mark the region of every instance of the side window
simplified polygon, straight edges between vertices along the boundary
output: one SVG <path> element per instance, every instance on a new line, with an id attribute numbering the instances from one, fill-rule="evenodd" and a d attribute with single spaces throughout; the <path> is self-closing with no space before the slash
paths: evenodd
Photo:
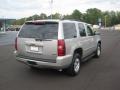
<path id="1" fill-rule="evenodd" d="M 88 27 L 87 25 L 87 30 L 88 36 L 93 36 L 94 35 L 92 30 L 89 25 Z"/>
<path id="2" fill-rule="evenodd" d="M 79 28 L 79 32 L 81 37 L 85 37 L 86 35 L 86 33 L 85 28 L 83 24 L 80 23 L 78 24 Z"/>
<path id="3" fill-rule="evenodd" d="M 77 36 L 75 23 L 63 23 L 64 36 L 65 39 L 74 38 Z"/>

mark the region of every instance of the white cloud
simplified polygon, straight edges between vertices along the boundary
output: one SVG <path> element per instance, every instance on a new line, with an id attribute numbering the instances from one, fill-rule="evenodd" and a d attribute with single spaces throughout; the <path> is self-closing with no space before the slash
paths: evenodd
<path id="1" fill-rule="evenodd" d="M 35 14 L 45 13 L 49 15 L 50 13 L 50 0 L 1 0 L 0 7 L 0 13 L 1 11 L 0 17 L 15 18 L 20 18 L 29 16 Z M 79 11 L 84 12 L 89 8 L 97 8 L 103 10 L 103 11 L 108 10 L 119 10 L 120 12 L 120 0 L 105 0 L 107 1 L 103 0 L 52 0 L 54 1 L 53 4 L 53 13 L 58 12 L 62 14 L 68 14 L 73 13 L 71 12 L 75 9 L 81 10 Z"/>

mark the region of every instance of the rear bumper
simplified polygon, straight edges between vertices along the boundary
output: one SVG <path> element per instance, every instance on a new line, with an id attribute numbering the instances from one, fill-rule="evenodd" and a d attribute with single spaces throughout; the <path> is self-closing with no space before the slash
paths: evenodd
<path id="1" fill-rule="evenodd" d="M 17 53 L 15 50 L 14 54 L 16 55 L 16 60 L 26 64 L 30 66 L 32 66 L 40 68 L 49 68 L 58 69 L 62 69 L 66 68 L 71 64 L 72 60 L 72 55 L 68 55 L 60 57 L 57 57 L 56 59 L 56 63 L 47 62 L 32 60 L 33 59 L 28 59 L 17 57 Z M 36 63 L 34 64 L 30 64 L 29 61 Z"/>

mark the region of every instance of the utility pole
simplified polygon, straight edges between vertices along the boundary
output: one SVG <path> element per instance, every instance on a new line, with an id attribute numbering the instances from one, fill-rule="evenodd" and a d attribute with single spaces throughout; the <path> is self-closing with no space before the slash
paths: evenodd
<path id="1" fill-rule="evenodd" d="M 6 18 L 7 17 L 3 16 L 3 32 L 6 32 Z"/>
<path id="2" fill-rule="evenodd" d="M 4 19 L 4 33 L 6 30 L 6 16 Z"/>
<path id="3" fill-rule="evenodd" d="M 24 22 L 28 21 L 27 20 L 27 18 L 25 16 Z"/>
<path id="4" fill-rule="evenodd" d="M 107 15 L 105 15 L 105 28 L 107 25 L 107 21 L 106 18 L 107 20 Z"/>
<path id="5" fill-rule="evenodd" d="M 52 15 L 53 4 L 53 0 L 50 1 L 50 2 L 51 14 L 51 20 L 53 18 Z"/>

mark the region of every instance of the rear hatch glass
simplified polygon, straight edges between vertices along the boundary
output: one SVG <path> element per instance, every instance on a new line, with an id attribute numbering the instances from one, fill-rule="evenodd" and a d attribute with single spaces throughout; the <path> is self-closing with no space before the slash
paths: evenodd
<path id="1" fill-rule="evenodd" d="M 23 38 L 31 38 L 42 39 L 40 40 L 45 39 L 57 39 L 58 35 L 58 23 L 56 22 L 28 22 L 26 23 L 25 23 L 21 29 L 20 33 L 19 33 L 18 37 Z"/>

